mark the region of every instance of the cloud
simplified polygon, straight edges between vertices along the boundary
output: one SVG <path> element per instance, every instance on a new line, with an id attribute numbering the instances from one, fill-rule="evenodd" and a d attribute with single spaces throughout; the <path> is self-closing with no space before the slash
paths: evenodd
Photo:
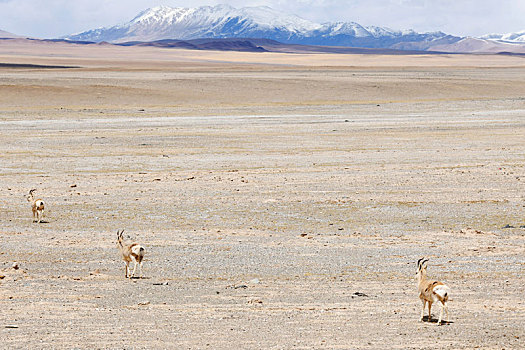
<path id="1" fill-rule="evenodd" d="M 45 38 L 53 38 L 103 26 L 109 26 L 128 21 L 146 8 L 161 5 L 167 5 L 177 7 L 192 7 L 227 3 L 235 7 L 266 5 L 286 13 L 291 13 L 316 22 L 341 21 L 354 21 L 364 25 L 386 26 L 395 29 L 412 29 L 423 32 L 430 31 L 439 31 L 459 35 L 481 35 L 494 32 L 502 33 L 525 30 L 525 1 L 521 0 L 349 0 L 266 0 L 204 0 L 200 1 L 190 0 L 44 0 L 0 0 L 0 29 L 23 35 Z"/>

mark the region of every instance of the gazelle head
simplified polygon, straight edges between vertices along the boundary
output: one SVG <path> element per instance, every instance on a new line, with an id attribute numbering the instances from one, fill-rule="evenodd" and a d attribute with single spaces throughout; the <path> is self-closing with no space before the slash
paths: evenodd
<path id="1" fill-rule="evenodd" d="M 428 260 L 428 259 L 424 257 L 420 259 L 419 259 L 417 263 L 417 270 L 416 274 L 425 273 L 426 273 L 427 264 Z"/>
<path id="2" fill-rule="evenodd" d="M 30 202 L 34 201 L 34 196 L 33 192 L 37 190 L 35 189 L 31 189 L 29 192 L 28 196 L 27 194 L 26 197 L 27 201 Z"/>
<path id="3" fill-rule="evenodd" d="M 118 229 L 117 232 L 117 243 L 116 241 L 117 247 L 122 247 L 123 245 L 123 235 L 124 229 L 120 231 Z"/>

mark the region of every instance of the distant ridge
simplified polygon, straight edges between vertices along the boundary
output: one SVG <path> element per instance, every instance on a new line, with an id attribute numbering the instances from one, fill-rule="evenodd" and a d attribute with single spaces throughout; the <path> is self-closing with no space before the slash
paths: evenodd
<path id="1" fill-rule="evenodd" d="M 432 46 L 434 50 L 455 53 L 490 53 L 525 54 L 525 42 L 521 43 L 517 42 L 516 43 L 487 39 L 466 37 L 452 44 L 445 44 Z"/>
<path id="2" fill-rule="evenodd" d="M 0 44 L 4 41 L 8 42 L 11 41 L 31 43 L 53 43 L 67 45 L 98 46 L 105 45 L 103 46 L 146 47 L 153 47 L 171 49 L 205 50 L 226 51 L 259 52 L 298 53 L 310 54 L 315 53 L 354 54 L 399 55 L 426 54 L 442 54 L 443 52 L 373 48 L 361 48 L 330 46 L 287 44 L 268 39 L 252 38 L 229 38 L 215 39 L 205 38 L 189 40 L 163 40 L 148 42 L 137 41 L 133 42 L 115 43 L 83 41 L 73 41 L 62 39 L 28 39 L 0 38 Z M 74 67 L 51 67 L 54 68 L 76 68 Z"/>
<path id="3" fill-rule="evenodd" d="M 57 69 L 63 69 L 76 68 L 80 68 L 77 66 L 69 66 L 49 65 L 28 64 L 7 63 L 0 63 L 0 68 L 17 68 L 22 69 L 26 68 Z"/>
<path id="4" fill-rule="evenodd" d="M 435 52 L 412 50 L 404 50 L 373 48 L 360 48 L 329 46 L 311 45 L 289 44 L 282 43 L 271 39 L 247 38 L 224 38 L 220 39 L 204 38 L 199 39 L 187 40 L 162 40 L 147 42 L 138 41 L 113 44 L 120 46 L 145 46 L 167 48 L 178 48 L 198 50 L 242 51 L 249 52 L 271 52 L 294 53 L 328 53 L 351 54 L 383 54 L 398 55 L 419 54 L 442 53 L 444 52 Z"/>
<path id="5" fill-rule="evenodd" d="M 17 35 L 6 31 L 0 30 L 0 38 L 23 38 L 23 36 Z"/>
<path id="6" fill-rule="evenodd" d="M 219 50 L 224 51 L 259 52 L 264 52 L 269 51 L 264 48 L 256 44 L 253 40 L 247 39 L 204 39 L 182 40 L 176 40 L 164 39 L 166 40 L 161 40 L 149 42 L 128 42 L 116 44 L 122 46 L 149 46 L 167 48 L 179 48 L 197 50 Z"/>

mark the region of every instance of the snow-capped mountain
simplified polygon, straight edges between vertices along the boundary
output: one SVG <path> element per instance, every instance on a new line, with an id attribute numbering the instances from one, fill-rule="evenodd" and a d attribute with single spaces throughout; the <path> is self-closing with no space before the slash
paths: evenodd
<path id="1" fill-rule="evenodd" d="M 297 16 L 284 14 L 265 6 L 255 7 L 234 8 L 228 5 L 218 5 L 213 7 L 207 6 L 195 8 L 176 8 L 161 6 L 145 10 L 129 22 L 112 27 L 100 28 L 68 36 L 66 39 L 100 42 L 105 41 L 116 43 L 131 41 L 153 41 L 167 39 L 179 39 L 186 40 L 200 38 L 265 38 L 287 43 L 300 44 L 346 46 L 377 48 L 388 48 L 403 44 L 401 48 L 424 50 L 436 43 L 452 43 L 462 39 L 440 32 L 419 34 L 413 31 L 397 31 L 380 27 L 365 27 L 355 22 L 317 23 L 303 19 Z"/>
<path id="2" fill-rule="evenodd" d="M 167 39 L 223 38 L 230 37 L 260 37 L 271 34 L 286 37 L 317 29 L 319 25 L 292 15 L 283 15 L 267 7 L 249 7 L 236 9 L 228 5 L 218 5 L 213 7 L 207 6 L 195 8 L 174 8 L 166 6 L 161 6 L 148 9 L 142 12 L 128 23 L 106 28 L 100 28 L 69 36 L 68 39 L 75 40 L 119 42 L 128 41 L 149 41 Z"/>
<path id="3" fill-rule="evenodd" d="M 502 34 L 490 34 L 482 36 L 481 39 L 485 39 L 495 41 L 507 43 L 525 43 L 525 30 L 522 31 L 514 33 Z"/>

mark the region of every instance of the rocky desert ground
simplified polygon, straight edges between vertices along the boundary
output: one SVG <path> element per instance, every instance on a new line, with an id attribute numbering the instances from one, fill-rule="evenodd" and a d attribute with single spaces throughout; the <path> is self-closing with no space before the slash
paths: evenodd
<path id="1" fill-rule="evenodd" d="M 418 349 L 516 349 L 525 348 L 525 57 L 494 55 L 428 55 L 414 56 L 248 53 L 172 50 L 149 48 L 117 48 L 107 45 L 74 46 L 57 43 L 31 43 L 21 39 L 0 42 L 0 125 L 0 348 L 11 349 Z M 433 319 L 418 322 L 421 307 L 415 279 L 417 259 L 429 257 L 428 275 L 451 287 L 450 322 L 438 327 L 439 306 L 433 306 Z M 144 278 L 127 279 L 115 243 L 118 228 L 145 246 Z M 32 187 L 46 203 L 45 221 L 32 223 L 31 207 L 24 197 Z M 53 65 L 73 68 L 50 68 L 27 65 Z"/>

